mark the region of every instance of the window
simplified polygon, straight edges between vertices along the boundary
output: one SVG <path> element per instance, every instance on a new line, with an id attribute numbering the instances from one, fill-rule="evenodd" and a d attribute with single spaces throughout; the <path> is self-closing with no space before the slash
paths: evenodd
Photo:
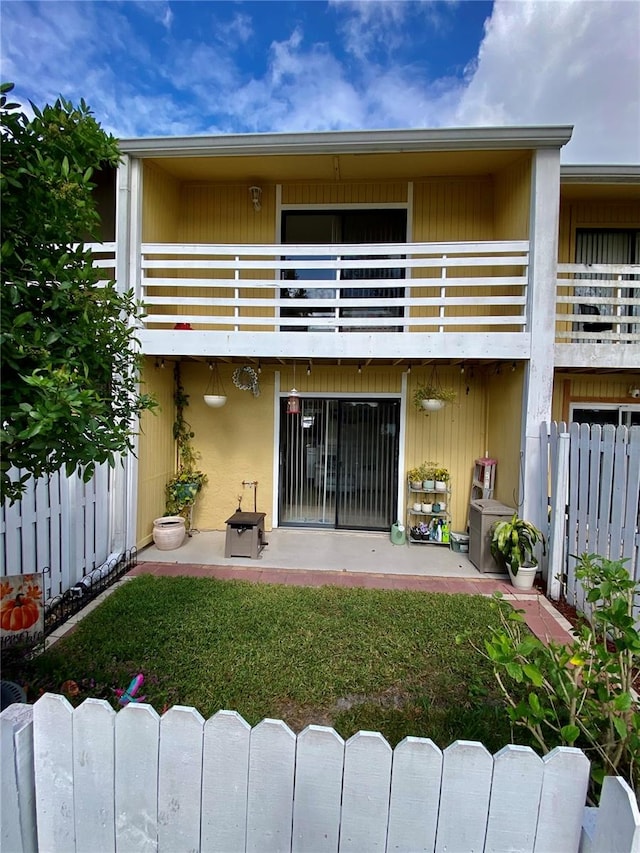
<path id="1" fill-rule="evenodd" d="M 629 427 L 640 424 L 640 404 L 616 404 L 582 403 L 578 402 L 570 405 L 570 421 L 582 423 L 605 425 L 609 424 L 616 426 L 623 425 Z"/>

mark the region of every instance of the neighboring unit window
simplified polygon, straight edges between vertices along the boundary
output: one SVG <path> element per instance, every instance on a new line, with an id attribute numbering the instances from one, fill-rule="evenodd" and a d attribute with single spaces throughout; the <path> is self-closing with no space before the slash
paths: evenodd
<path id="1" fill-rule="evenodd" d="M 602 404 L 572 403 L 570 407 L 570 422 L 617 426 L 622 425 L 629 427 L 640 424 L 640 404 Z"/>
<path id="2" fill-rule="evenodd" d="M 361 279 L 395 280 L 404 278 L 404 270 L 399 268 L 385 269 L 367 268 L 364 264 L 367 258 L 366 249 L 362 256 L 363 269 L 344 270 L 338 284 L 335 271 L 304 269 L 304 258 L 299 258 L 300 267 L 282 275 L 292 281 L 292 286 L 282 291 L 282 298 L 312 299 L 316 304 L 312 309 L 281 307 L 281 317 L 309 317 L 309 326 L 281 327 L 285 331 L 331 331 L 330 327 L 313 324 L 313 318 L 335 316 L 344 318 L 375 317 L 403 317 L 403 307 L 385 305 L 386 300 L 403 296 L 405 287 L 393 286 L 344 287 L 344 282 L 356 282 Z M 282 217 L 282 242 L 291 244 L 388 243 L 406 243 L 406 210 L 388 210 L 300 211 L 284 211 Z M 317 306 L 317 300 L 337 298 L 362 299 L 364 306 L 322 310 Z M 362 327 L 344 326 L 341 331 L 401 331 L 401 326 L 383 327 Z M 304 281 L 327 279 L 327 288 L 305 288 Z M 334 256 L 327 254 L 317 259 L 330 259 Z"/>
<path id="3" fill-rule="evenodd" d="M 597 301 L 600 297 L 623 299 L 640 298 L 640 283 L 626 284 L 636 279 L 629 274 L 620 277 L 606 274 L 584 275 L 590 281 L 620 278 L 620 286 L 614 288 L 610 286 L 576 285 L 575 292 L 577 296 L 585 296 L 590 300 L 578 304 L 576 313 L 585 315 L 585 320 L 577 325 L 579 331 L 591 332 L 596 336 L 600 333 L 613 331 L 636 333 L 640 331 L 640 323 L 614 324 L 611 319 L 618 311 L 611 300 L 608 304 Z M 640 230 L 601 229 L 578 229 L 576 233 L 576 264 L 638 264 L 640 256 Z M 640 316 L 640 305 L 620 305 L 619 313 L 636 317 Z"/>

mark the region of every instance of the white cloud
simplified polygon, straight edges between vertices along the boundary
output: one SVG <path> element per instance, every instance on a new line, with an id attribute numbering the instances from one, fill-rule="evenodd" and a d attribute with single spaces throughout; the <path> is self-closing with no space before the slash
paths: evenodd
<path id="1" fill-rule="evenodd" d="M 640 160 L 640 4 L 633 2 L 594 2 L 590 0 L 563 0 L 559 2 L 512 2 L 497 0 L 479 52 L 477 64 L 451 118 L 457 125 L 575 124 L 573 137 L 563 154 L 563 162 L 632 163 Z"/>

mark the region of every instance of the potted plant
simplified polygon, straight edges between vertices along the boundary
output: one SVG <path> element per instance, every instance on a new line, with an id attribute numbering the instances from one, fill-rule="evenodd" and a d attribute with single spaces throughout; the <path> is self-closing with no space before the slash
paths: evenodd
<path id="1" fill-rule="evenodd" d="M 442 408 L 447 403 L 455 401 L 456 397 L 456 392 L 451 388 L 442 388 L 440 385 L 428 384 L 417 387 L 413 394 L 413 404 L 418 411 L 436 411 Z"/>
<path id="2" fill-rule="evenodd" d="M 411 488 L 415 491 L 422 490 L 423 481 L 425 477 L 425 467 L 424 463 L 422 465 L 408 470 L 407 477 Z"/>
<path id="3" fill-rule="evenodd" d="M 447 489 L 447 484 L 450 478 L 449 471 L 443 467 L 439 467 L 434 470 L 435 490 L 438 491 L 445 492 Z"/>
<path id="4" fill-rule="evenodd" d="M 429 461 L 424 463 L 423 464 L 423 490 L 428 491 L 434 491 L 436 487 L 435 482 L 435 474 L 438 467 L 437 463 Z"/>
<path id="5" fill-rule="evenodd" d="M 198 456 L 193 447 L 192 442 L 194 435 L 190 425 L 184 418 L 184 410 L 189 404 L 188 396 L 184 391 L 181 381 L 180 366 L 176 363 L 175 372 L 175 389 L 174 400 L 176 408 L 176 417 L 173 427 L 173 435 L 176 442 L 178 462 L 178 470 L 165 486 L 166 503 L 165 510 L 167 516 L 179 516 L 184 518 L 188 531 L 191 511 L 197 495 L 207 480 L 206 474 L 196 468 Z"/>
<path id="6" fill-rule="evenodd" d="M 546 554 L 546 545 L 544 536 L 540 530 L 514 513 L 510 520 L 497 521 L 492 525 L 490 547 L 492 555 L 503 570 L 507 570 L 514 587 L 521 589 L 530 589 L 533 585 L 538 566 L 538 561 L 533 552 L 537 543 L 541 541 L 543 548 L 543 554 Z"/>

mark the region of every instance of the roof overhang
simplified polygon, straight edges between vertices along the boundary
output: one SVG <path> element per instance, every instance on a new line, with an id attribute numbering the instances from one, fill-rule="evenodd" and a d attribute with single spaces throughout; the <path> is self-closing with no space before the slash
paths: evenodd
<path id="1" fill-rule="evenodd" d="M 299 154 L 400 153 L 464 150 L 489 150 L 559 148 L 567 143 L 571 137 L 573 126 L 533 126 L 521 127 L 349 131 L 302 133 L 276 133 L 177 137 L 158 137 L 123 139 L 119 141 L 121 152 L 137 157 L 187 157 L 292 155 Z"/>

